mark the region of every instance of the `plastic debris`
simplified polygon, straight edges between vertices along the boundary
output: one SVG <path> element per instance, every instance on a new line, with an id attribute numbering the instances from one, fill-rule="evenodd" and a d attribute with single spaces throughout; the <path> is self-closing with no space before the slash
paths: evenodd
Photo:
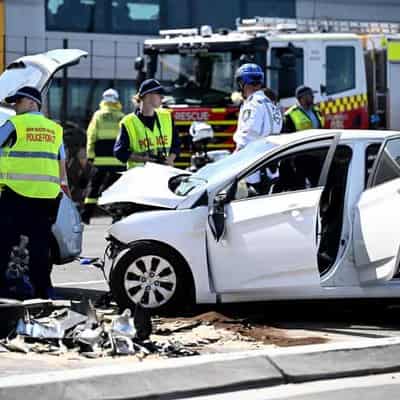
<path id="1" fill-rule="evenodd" d="M 96 311 L 91 300 L 87 298 L 84 298 L 81 302 L 75 303 L 77 302 L 71 304 L 71 310 L 83 315 L 87 316 L 87 318 L 86 325 L 89 326 L 93 327 L 97 326 L 99 322 Z"/>
<path id="2" fill-rule="evenodd" d="M 79 329 L 75 330 L 73 334 L 73 338 L 74 342 L 78 344 L 82 351 L 95 351 L 99 350 L 104 339 L 104 331 L 102 326 L 94 329 L 88 328 Z"/>
<path id="3" fill-rule="evenodd" d="M 86 316 L 71 310 L 67 310 L 67 314 L 64 318 L 60 320 L 60 324 L 63 331 L 65 332 L 79 325 L 88 321 L 88 317 Z"/>
<path id="4" fill-rule="evenodd" d="M 29 349 L 24 342 L 23 338 L 19 336 L 17 336 L 13 339 L 6 339 L 3 341 L 1 343 L 3 347 L 12 352 L 15 352 L 27 354 L 29 351 Z"/>
<path id="5" fill-rule="evenodd" d="M 17 324 L 16 333 L 20 335 L 27 336 L 32 338 L 49 339 L 62 339 L 64 336 L 64 331 L 61 327 L 60 323 L 56 320 L 52 320 L 49 324 L 42 324 L 34 320 L 29 320 L 25 321 L 20 318 Z"/>
<path id="6" fill-rule="evenodd" d="M 134 325 L 133 318 L 131 318 L 131 313 L 130 309 L 126 309 L 122 314 L 113 321 L 111 329 L 112 334 L 116 335 L 125 336 L 129 338 L 134 338 L 136 334 L 136 330 Z"/>
<path id="7" fill-rule="evenodd" d="M 116 355 L 132 355 L 136 353 L 133 342 L 129 337 L 123 336 L 116 336 L 112 335 L 112 339 L 113 353 Z"/>

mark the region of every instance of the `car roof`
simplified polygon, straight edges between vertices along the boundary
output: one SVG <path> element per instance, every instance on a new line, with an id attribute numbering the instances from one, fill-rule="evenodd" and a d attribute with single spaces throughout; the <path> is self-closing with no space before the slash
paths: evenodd
<path id="1" fill-rule="evenodd" d="M 312 129 L 293 133 L 274 135 L 269 135 L 267 140 L 270 142 L 279 146 L 288 145 L 292 143 L 299 142 L 309 139 L 323 139 L 325 136 L 337 133 L 341 133 L 341 141 L 365 141 L 378 140 L 382 141 L 389 137 L 396 135 L 400 136 L 400 132 L 387 130 L 385 131 L 375 130 L 329 129 Z"/>

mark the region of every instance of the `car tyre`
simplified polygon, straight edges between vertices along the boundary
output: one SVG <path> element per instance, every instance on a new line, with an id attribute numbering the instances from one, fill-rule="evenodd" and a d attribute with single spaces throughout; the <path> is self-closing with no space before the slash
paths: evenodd
<path id="1" fill-rule="evenodd" d="M 170 314 L 189 306 L 193 303 L 193 280 L 184 260 L 181 256 L 168 246 L 153 242 L 140 242 L 133 245 L 128 252 L 121 257 L 111 272 L 110 279 L 110 286 L 113 297 L 121 310 L 128 308 L 134 312 L 136 304 L 139 303 L 153 314 Z"/>

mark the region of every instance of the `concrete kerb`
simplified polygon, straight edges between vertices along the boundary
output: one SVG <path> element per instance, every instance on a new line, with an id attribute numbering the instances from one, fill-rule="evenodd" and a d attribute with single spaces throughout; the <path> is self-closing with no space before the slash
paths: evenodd
<path id="1" fill-rule="evenodd" d="M 189 358 L 159 361 L 149 361 L 134 364 L 110 362 L 104 365 L 73 370 L 62 370 L 45 372 L 36 374 L 7 376 L 0 378 L 0 398 L 10 400 L 25 398 L 72 400 L 79 399 L 157 399 L 188 398 L 196 395 L 211 394 L 248 388 L 272 386 L 292 382 L 300 382 L 316 380 L 400 371 L 400 338 L 360 340 L 357 344 L 313 345 L 295 348 L 275 349 L 238 353 L 198 356 Z"/>

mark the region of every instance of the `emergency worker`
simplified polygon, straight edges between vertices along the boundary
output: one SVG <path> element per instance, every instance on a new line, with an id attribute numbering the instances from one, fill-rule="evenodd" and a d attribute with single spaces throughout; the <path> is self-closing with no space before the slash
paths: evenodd
<path id="1" fill-rule="evenodd" d="M 119 100 L 119 95 L 117 91 L 113 89 L 107 89 L 103 94 L 98 110 L 94 114 L 88 127 L 87 132 L 87 154 L 88 162 L 93 166 L 93 170 L 89 184 L 89 190 L 85 199 L 84 209 L 82 213 L 82 222 L 89 224 L 101 193 L 117 180 L 120 176 L 119 172 L 124 171 L 124 164 L 114 157 L 113 151 L 113 147 L 119 132 L 119 123 L 124 116 L 122 110 L 122 106 Z"/>
<path id="2" fill-rule="evenodd" d="M 179 137 L 175 129 L 171 112 L 168 110 L 160 108 L 164 91 L 160 83 L 154 79 L 147 79 L 141 85 L 138 93 L 134 99 L 139 102 L 139 108 L 134 112 L 124 117 L 120 124 L 120 132 L 118 137 L 114 146 L 114 155 L 122 162 L 127 164 L 127 169 L 142 165 L 146 162 L 153 162 L 164 164 L 173 165 L 174 161 L 179 154 L 180 144 Z"/>
<path id="3" fill-rule="evenodd" d="M 265 94 L 263 90 L 264 78 L 264 74 L 261 67 L 256 64 L 248 63 L 238 68 L 235 75 L 236 81 L 244 99 L 240 109 L 237 129 L 233 137 L 236 147 L 235 151 L 239 151 L 251 142 L 260 138 L 273 134 L 280 134 L 282 127 L 282 115 L 279 107 L 270 100 Z M 247 184 L 259 191 L 262 177 L 260 171 L 246 178 Z"/>
<path id="4" fill-rule="evenodd" d="M 294 105 L 285 112 L 284 125 L 284 132 L 289 133 L 310 129 L 319 129 L 324 127 L 324 120 L 318 108 L 314 104 L 314 95 L 312 89 L 306 86 L 299 86 L 296 90 L 296 94 L 297 104 Z"/>
<path id="5" fill-rule="evenodd" d="M 20 89 L 13 95 L 6 98 L 5 102 L 15 104 L 16 115 L 11 117 L 0 129 L 0 185 L 1 189 L 0 200 L 0 285 L 3 294 L 7 292 L 5 273 L 10 257 L 12 247 L 19 244 L 21 235 L 27 236 L 29 240 L 27 248 L 29 252 L 29 273 L 36 297 L 47 298 L 52 295 L 52 288 L 50 276 L 49 259 L 51 228 L 56 219 L 60 197 L 61 185 L 69 195 L 65 162 L 65 152 L 63 142 L 63 130 L 61 126 L 47 118 L 40 112 L 42 101 L 40 92 L 35 88 L 26 86 Z"/>

